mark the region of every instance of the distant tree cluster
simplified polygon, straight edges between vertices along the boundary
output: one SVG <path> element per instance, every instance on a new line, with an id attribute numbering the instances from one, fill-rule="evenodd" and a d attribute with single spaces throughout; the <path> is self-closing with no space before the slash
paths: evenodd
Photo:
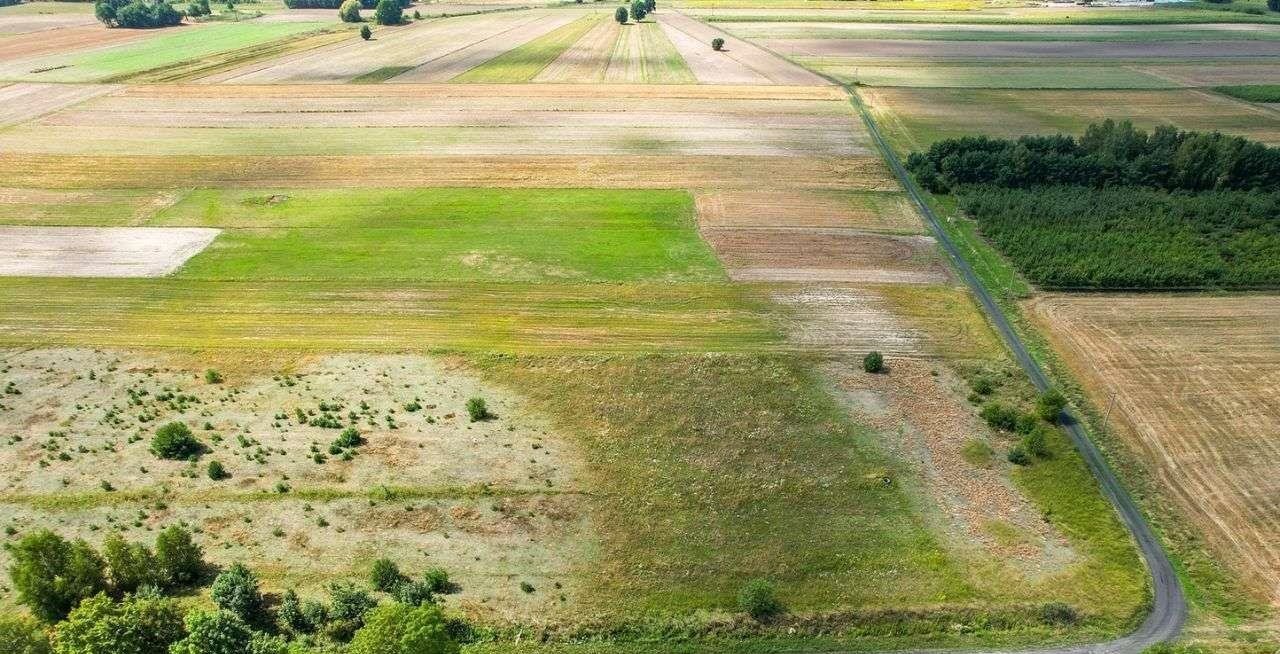
<path id="1" fill-rule="evenodd" d="M 1025 136 L 1015 140 L 972 137 L 942 140 L 933 144 L 927 152 L 911 154 L 906 164 L 921 184 L 933 192 L 946 192 L 955 187 L 978 184 L 1012 188 L 1025 188 L 1048 185 L 1074 185 L 1101 188 L 1111 186 L 1138 186 L 1170 190 L 1280 190 L 1280 149 L 1238 137 L 1215 133 L 1180 131 L 1171 126 L 1157 127 L 1151 134 L 1134 128 L 1130 121 L 1091 124 L 1079 140 L 1069 135 Z"/>
<path id="2" fill-rule="evenodd" d="M 1093 124 L 1079 140 L 1069 136 L 1025 137 L 1014 140 L 968 137 L 937 142 L 925 153 L 912 153 L 907 164 L 922 185 L 935 192 L 956 194 L 961 209 L 978 224 L 984 237 L 1002 251 L 1030 280 L 1045 287 L 1155 289 L 1204 287 L 1251 288 L 1280 286 L 1280 149 L 1217 133 L 1183 132 L 1164 126 L 1149 134 L 1126 122 Z"/>
<path id="3" fill-rule="evenodd" d="M 183 14 L 163 0 L 98 0 L 95 4 L 95 17 L 109 27 L 135 28 L 154 28 L 178 25 L 182 22 Z"/>

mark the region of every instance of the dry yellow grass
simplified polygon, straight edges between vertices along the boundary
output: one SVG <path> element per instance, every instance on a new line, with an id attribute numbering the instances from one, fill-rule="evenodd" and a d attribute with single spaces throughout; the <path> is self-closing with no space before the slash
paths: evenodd
<path id="1" fill-rule="evenodd" d="M 1280 296 L 1215 297 L 1155 295 L 1044 296 L 1027 307 L 1045 325 L 1076 375 L 1084 380 L 1094 402 L 1110 418 L 1110 422 L 1149 467 L 1157 484 L 1202 530 L 1215 554 L 1231 563 L 1243 579 L 1275 602 L 1280 602 L 1280 443 L 1276 437 L 1280 432 Z"/>

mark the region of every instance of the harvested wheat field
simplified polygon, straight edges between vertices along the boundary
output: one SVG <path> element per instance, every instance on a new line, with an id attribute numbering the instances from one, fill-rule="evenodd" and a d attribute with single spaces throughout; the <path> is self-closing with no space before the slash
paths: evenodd
<path id="1" fill-rule="evenodd" d="M 68 85 L 33 83 L 18 83 L 0 88 L 0 127 L 17 124 L 45 114 L 50 113 L 100 95 L 111 93 L 120 87 L 109 85 Z"/>
<path id="2" fill-rule="evenodd" d="M 1249 63 L 1233 62 L 1229 65 L 1213 64 L 1144 65 L 1137 68 L 1145 73 L 1173 81 L 1186 86 L 1208 87 L 1227 85 L 1264 84 L 1280 81 L 1280 62 L 1272 63 Z"/>
<path id="3" fill-rule="evenodd" d="M 1028 308 L 1053 337 L 1074 373 L 1083 380 L 1096 407 L 1110 414 L 1111 423 L 1148 467 L 1161 490 L 1201 527 L 1213 552 L 1231 563 L 1246 582 L 1273 602 L 1280 602 L 1280 441 L 1280 296 L 1219 297 L 1166 295 L 1134 296 L 1112 295 L 1050 296 L 1034 300 Z"/>
<path id="4" fill-rule="evenodd" d="M 169 274 L 206 247 L 216 238 L 221 230 L 204 228 L 90 227 L 32 227 L 0 225 L 0 276 L 57 277 L 153 277 Z"/>
<path id="5" fill-rule="evenodd" d="M 760 39 L 760 44 L 788 56 L 815 56 L 856 57 L 872 59 L 1003 60 L 1043 60 L 1048 59 L 1133 61 L 1207 59 L 1265 59 L 1280 55 L 1280 41 L 1199 41 L 1187 43 L 1169 42 L 999 41 L 886 40 L 880 39 Z"/>
<path id="6" fill-rule="evenodd" d="M 749 281 L 900 283 L 924 284 L 948 281 L 947 269 L 938 254 L 934 240 L 926 236 L 893 236 L 839 228 L 811 228 L 805 229 L 763 228 L 703 229 L 703 235 L 721 260 L 731 279 Z"/>
<path id="7" fill-rule="evenodd" d="M 686 62 L 699 82 L 706 84 L 753 84 L 822 85 L 827 84 L 826 80 L 767 51 L 724 33 L 717 29 L 681 14 L 670 12 L 659 12 L 656 16 L 659 24 Z M 725 38 L 725 50 L 721 52 L 712 51 L 708 46 L 712 38 Z"/>
<path id="8" fill-rule="evenodd" d="M 0 39 L 0 62 L 6 62 L 55 53 L 63 53 L 84 50 L 143 39 L 153 35 L 145 31 L 133 30 L 108 30 L 97 24 L 92 25 L 74 26 L 42 31 L 34 35 Z"/>
<path id="9" fill-rule="evenodd" d="M 914 208 L 903 194 L 895 192 L 795 192 L 729 191 L 714 190 L 697 193 L 695 198 L 700 224 L 704 229 L 790 227 L 850 228 L 877 232 L 901 234 L 924 234 L 924 226 Z"/>

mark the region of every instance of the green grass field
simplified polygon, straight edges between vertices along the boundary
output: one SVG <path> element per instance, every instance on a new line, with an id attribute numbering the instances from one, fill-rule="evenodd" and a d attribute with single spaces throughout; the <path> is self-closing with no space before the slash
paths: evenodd
<path id="1" fill-rule="evenodd" d="M 506 52 L 454 78 L 453 82 L 492 83 L 517 83 L 530 81 L 548 65 L 586 33 L 599 21 L 605 18 L 603 14 L 591 14 L 580 18 Z"/>
<path id="2" fill-rule="evenodd" d="M 1240 85 L 1215 87 L 1213 90 L 1219 93 L 1251 102 L 1266 103 L 1280 103 L 1280 84 L 1271 84 L 1269 85 Z"/>
<path id="3" fill-rule="evenodd" d="M 151 37 L 135 42 L 88 52 L 51 55 L 32 62 L 19 72 L 10 65 L 0 66 L 0 78 L 52 82 L 91 82 L 111 80 L 235 50 L 295 37 L 329 27 L 328 23 L 271 23 L 233 22 L 168 28 Z"/>
<path id="4" fill-rule="evenodd" d="M 400 191 L 196 191 L 157 216 L 151 224 L 218 227 L 229 230 L 181 270 L 180 277 L 214 279 L 397 279 L 418 281 L 513 282 L 573 281 L 648 282 L 715 282 L 725 277 L 713 253 L 696 234 L 691 196 L 683 192 L 651 191 L 421 189 Z"/>

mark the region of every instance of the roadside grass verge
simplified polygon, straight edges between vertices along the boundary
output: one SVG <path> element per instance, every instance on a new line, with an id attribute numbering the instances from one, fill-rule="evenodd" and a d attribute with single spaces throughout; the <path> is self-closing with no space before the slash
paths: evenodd
<path id="1" fill-rule="evenodd" d="M 498 56 L 453 78 L 452 82 L 487 83 L 511 83 L 528 82 L 584 35 L 599 21 L 604 19 L 604 15 L 593 13 L 579 18 Z"/>

